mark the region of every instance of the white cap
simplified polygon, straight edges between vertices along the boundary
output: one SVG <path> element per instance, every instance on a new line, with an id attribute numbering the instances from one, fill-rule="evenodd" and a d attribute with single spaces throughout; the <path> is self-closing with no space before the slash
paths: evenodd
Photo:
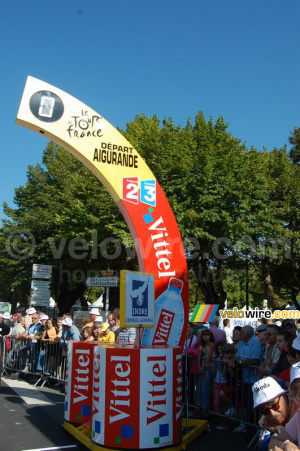
<path id="1" fill-rule="evenodd" d="M 100 313 L 99 309 L 97 308 L 92 308 L 89 313 L 97 316 L 101 316 Z"/>
<path id="2" fill-rule="evenodd" d="M 292 347 L 295 349 L 299 351 L 300 351 L 300 334 L 293 340 Z"/>
<path id="3" fill-rule="evenodd" d="M 298 362 L 291 366 L 291 373 L 290 384 L 296 379 L 300 378 L 300 362 Z"/>
<path id="4" fill-rule="evenodd" d="M 70 327 L 72 326 L 73 322 L 71 318 L 67 317 L 62 320 L 62 325 L 64 325 Z"/>
<path id="5" fill-rule="evenodd" d="M 1 313 L 0 316 L 4 319 L 10 319 L 10 317 L 11 317 L 9 312 L 3 312 L 5 313 Z"/>
<path id="6" fill-rule="evenodd" d="M 29 315 L 36 313 L 36 309 L 33 307 L 31 307 L 26 310 L 26 314 L 30 314 Z"/>
<path id="7" fill-rule="evenodd" d="M 268 377 L 261 379 L 255 383 L 254 383 L 252 388 L 254 404 L 254 408 L 255 408 L 262 404 L 269 402 L 273 400 L 277 397 L 282 395 L 287 392 L 271 377 Z"/>
<path id="8" fill-rule="evenodd" d="M 49 318 L 49 316 L 47 315 L 42 315 L 40 318 L 40 320 L 48 320 Z"/>

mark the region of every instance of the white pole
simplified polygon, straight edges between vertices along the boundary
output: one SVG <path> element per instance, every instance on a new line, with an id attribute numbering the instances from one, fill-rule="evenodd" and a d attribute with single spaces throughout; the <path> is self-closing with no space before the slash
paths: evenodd
<path id="1" fill-rule="evenodd" d="M 106 287 L 106 293 L 105 291 L 106 298 L 105 307 L 106 317 L 106 321 L 108 318 L 109 302 L 109 287 Z"/>

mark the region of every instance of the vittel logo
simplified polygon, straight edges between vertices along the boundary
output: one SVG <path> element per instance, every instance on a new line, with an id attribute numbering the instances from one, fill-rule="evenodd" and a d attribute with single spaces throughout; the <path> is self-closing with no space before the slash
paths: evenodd
<path id="1" fill-rule="evenodd" d="M 115 378 L 111 381 L 115 388 L 111 392 L 111 397 L 109 409 L 110 413 L 109 418 L 109 424 L 113 423 L 117 421 L 121 421 L 130 416 L 130 379 L 129 377 L 131 372 L 130 361 L 130 355 L 112 356 L 111 355 L 110 362 L 114 369 Z"/>
<path id="2" fill-rule="evenodd" d="M 175 315 L 174 313 L 165 309 L 162 309 L 158 322 L 155 333 L 153 344 L 167 344 L 170 333 L 174 319 Z"/>
<path id="3" fill-rule="evenodd" d="M 97 414 L 99 411 L 98 406 L 99 408 L 100 398 L 100 357 L 101 356 L 97 355 L 97 358 L 94 358 L 93 365 L 93 415 Z"/>
<path id="4" fill-rule="evenodd" d="M 76 382 L 73 387 L 73 393 L 74 395 L 73 400 L 74 404 L 85 401 L 88 397 L 89 385 L 90 377 L 91 349 L 76 349 L 74 359 L 74 369 L 75 367 L 74 373 L 76 374 L 75 378 Z"/>
<path id="5" fill-rule="evenodd" d="M 167 248 L 171 245 L 164 239 L 169 236 L 167 229 L 164 225 L 164 221 L 162 216 L 154 222 L 147 230 L 157 232 L 150 235 L 153 243 L 153 248 L 156 250 L 155 255 L 157 259 L 157 266 L 159 270 L 158 275 L 159 278 L 164 277 L 170 277 L 175 276 L 175 271 L 169 271 L 171 267 L 171 260 L 172 252 Z M 152 214 L 151 218 L 152 220 Z"/>
<path id="6" fill-rule="evenodd" d="M 150 372 L 152 378 L 148 381 L 147 386 L 151 385 L 151 389 L 148 392 L 149 398 L 147 402 L 147 425 L 157 421 L 164 417 L 166 414 L 166 404 L 167 402 L 166 397 L 167 393 L 166 386 L 166 355 L 161 356 L 157 355 L 155 356 L 150 356 L 146 359 L 148 364 L 152 365 Z"/>

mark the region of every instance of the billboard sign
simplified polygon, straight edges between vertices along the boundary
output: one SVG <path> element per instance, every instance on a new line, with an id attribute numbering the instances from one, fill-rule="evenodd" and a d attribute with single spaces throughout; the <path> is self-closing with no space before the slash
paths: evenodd
<path id="1" fill-rule="evenodd" d="M 183 305 L 183 322 L 181 315 L 180 333 L 170 333 L 168 345 L 183 345 L 186 330 L 184 326 L 188 318 L 189 303 L 188 290 L 188 276 L 184 248 L 176 221 L 168 200 L 154 175 L 144 160 L 122 134 L 118 131 L 100 114 L 67 93 L 45 82 L 28 76 L 17 116 L 16 123 L 37 132 L 66 149 L 86 166 L 105 186 L 115 201 L 128 225 L 136 248 L 140 271 L 154 275 L 155 285 L 155 299 L 159 298 L 168 288 L 171 277 L 180 280 L 182 285 L 181 294 Z M 176 316 L 171 327 L 176 326 Z M 160 315 L 155 315 L 157 322 Z"/>

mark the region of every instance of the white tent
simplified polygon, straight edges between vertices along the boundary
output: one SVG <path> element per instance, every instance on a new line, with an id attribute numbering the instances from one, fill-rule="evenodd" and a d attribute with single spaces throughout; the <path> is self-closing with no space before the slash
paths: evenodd
<path id="1" fill-rule="evenodd" d="M 104 304 L 103 306 L 103 294 L 101 294 L 101 296 L 91 305 L 94 309 L 94 307 L 99 308 L 103 308 Z"/>
<path id="2" fill-rule="evenodd" d="M 55 300 L 51 297 L 50 296 L 49 304 L 49 308 L 53 308 L 57 305 L 56 304 Z"/>

